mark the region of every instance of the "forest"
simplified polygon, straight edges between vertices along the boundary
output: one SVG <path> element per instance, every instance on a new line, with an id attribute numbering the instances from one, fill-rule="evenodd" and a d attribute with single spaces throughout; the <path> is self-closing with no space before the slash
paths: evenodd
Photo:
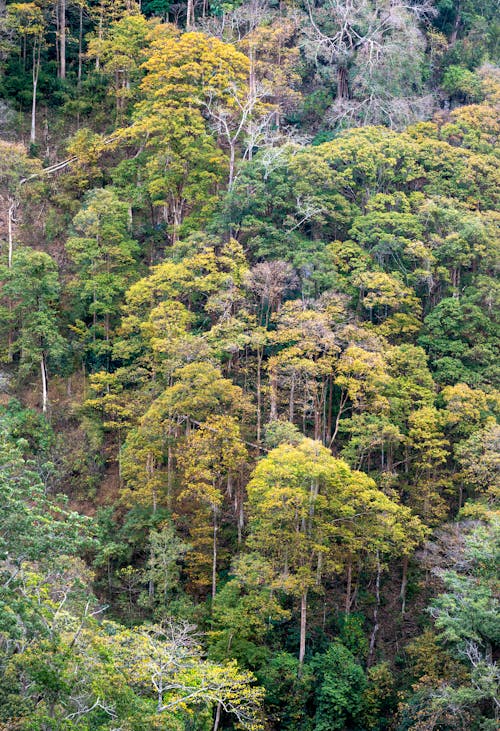
<path id="1" fill-rule="evenodd" d="M 498 0 L 116 0 L 0 0 L 0 731 L 497 731 L 500 720 L 499 506 L 500 462 L 499 265 L 500 10 Z"/>

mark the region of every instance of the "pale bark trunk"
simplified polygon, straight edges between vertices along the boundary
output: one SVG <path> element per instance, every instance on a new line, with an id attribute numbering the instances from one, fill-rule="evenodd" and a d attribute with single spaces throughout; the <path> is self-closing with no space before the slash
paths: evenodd
<path id="1" fill-rule="evenodd" d="M 186 26 L 186 30 L 190 30 L 194 25 L 195 20 L 194 13 L 194 0 L 188 0 L 187 5 Z"/>
<path id="2" fill-rule="evenodd" d="M 302 593 L 301 599 L 300 622 L 300 631 L 299 654 L 299 673 L 301 672 L 305 657 L 306 641 L 307 615 L 307 590 Z"/>
<path id="3" fill-rule="evenodd" d="M 257 372 L 256 385 L 257 407 L 257 418 L 256 431 L 257 443 L 260 444 L 261 438 L 261 431 L 262 409 L 262 388 L 261 383 L 262 361 L 262 352 L 258 346 L 257 353 Z"/>
<path id="4" fill-rule="evenodd" d="M 458 33 L 460 27 L 461 21 L 461 3 L 459 3 L 457 8 L 456 15 L 452 32 L 450 38 L 450 45 L 454 45 L 457 39 Z"/>
<path id="5" fill-rule="evenodd" d="M 214 602 L 216 594 L 217 574 L 217 534 L 218 530 L 217 521 L 217 513 L 215 509 L 213 512 L 213 539 L 212 562 L 212 588 L 211 593 L 212 603 Z"/>
<path id="6" fill-rule="evenodd" d="M 270 420 L 273 421 L 278 419 L 277 400 L 277 375 L 275 371 L 271 371 L 270 374 Z"/>
<path id="7" fill-rule="evenodd" d="M 379 622 L 380 592 L 381 566 L 379 553 L 377 550 L 377 566 L 375 588 L 375 595 L 376 601 L 374 609 L 373 618 L 374 624 L 370 639 L 368 659 L 368 664 L 371 666 L 375 650 L 376 639 L 379 628 Z"/>
<path id="8" fill-rule="evenodd" d="M 83 35 L 83 5 L 84 4 L 80 5 L 79 20 L 79 36 L 78 59 L 78 70 L 77 75 L 78 87 L 79 89 L 81 85 L 82 73 L 82 57 Z"/>
<path id="9" fill-rule="evenodd" d="M 221 710 L 221 705 L 220 701 L 217 705 L 216 713 L 214 722 L 213 731 L 218 731 L 219 726 L 220 722 Z"/>
<path id="10" fill-rule="evenodd" d="M 347 566 L 347 582 L 345 604 L 345 613 L 348 614 L 350 613 L 351 603 L 352 579 L 352 562 L 350 559 Z"/>
<path id="11" fill-rule="evenodd" d="M 8 268 L 10 269 L 12 268 L 13 248 L 13 212 L 15 208 L 15 204 L 11 203 L 8 210 Z"/>
<path id="12" fill-rule="evenodd" d="M 330 442 L 329 446 L 331 448 L 336 438 L 339 429 L 341 417 L 344 412 L 345 408 L 345 404 L 347 403 L 348 395 L 345 391 L 341 396 L 338 413 L 336 417 L 334 429 Z"/>
<path id="13" fill-rule="evenodd" d="M 235 162 L 235 142 L 230 142 L 230 149 L 229 172 L 229 182 L 228 186 L 231 190 L 234 180 Z"/>
<path id="14" fill-rule="evenodd" d="M 33 66 L 32 73 L 33 85 L 32 89 L 33 93 L 31 116 L 31 127 L 30 140 L 31 144 L 35 144 L 36 140 L 36 115 L 37 93 L 37 88 L 40 66 L 41 40 L 34 40 L 33 53 Z"/>
<path id="15" fill-rule="evenodd" d="M 98 36 L 100 42 L 101 41 L 103 36 L 103 9 L 101 4 L 101 10 L 99 18 L 98 32 Z M 95 69 L 98 71 L 100 68 L 100 58 L 98 54 L 96 57 L 95 65 Z"/>
<path id="16" fill-rule="evenodd" d="M 408 562 L 408 556 L 403 556 L 402 577 L 400 594 L 401 602 L 401 612 L 404 617 L 406 606 L 406 594 L 407 584 Z"/>
<path id="17" fill-rule="evenodd" d="M 292 377 L 290 389 L 289 406 L 289 420 L 292 424 L 293 423 L 294 415 L 294 410 L 295 388 L 295 379 L 293 375 Z"/>
<path id="18" fill-rule="evenodd" d="M 46 365 L 45 360 L 45 356 L 46 355 L 42 354 L 40 364 L 41 369 L 42 391 L 42 409 L 43 413 L 47 412 L 49 403 L 48 398 L 48 381 Z"/>
<path id="19" fill-rule="evenodd" d="M 66 0 L 60 0 L 59 12 L 60 34 L 60 78 L 64 80 L 66 77 Z"/>

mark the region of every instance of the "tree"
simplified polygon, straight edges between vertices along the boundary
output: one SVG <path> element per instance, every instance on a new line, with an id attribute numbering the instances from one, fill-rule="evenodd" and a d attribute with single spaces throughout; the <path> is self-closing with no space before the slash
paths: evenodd
<path id="1" fill-rule="evenodd" d="M 32 100 L 31 123 L 30 140 L 32 145 L 36 143 L 36 119 L 38 82 L 40 73 L 41 61 L 41 52 L 44 40 L 45 25 L 45 21 L 42 9 L 33 2 L 25 3 L 13 3 L 8 6 L 8 16 L 7 20 L 8 24 L 23 40 L 25 47 L 29 40 L 31 43 L 32 65 Z"/>
<path id="2" fill-rule="evenodd" d="M 261 557 L 250 554 L 243 554 L 233 562 L 230 579 L 218 592 L 212 607 L 212 628 L 209 633 L 210 647 L 210 656 L 218 660 L 228 657 L 234 658 L 240 666 L 253 668 L 264 668 L 271 657 L 265 641 L 271 630 L 273 623 L 288 619 L 290 613 L 281 607 L 274 590 L 274 578 L 272 568 Z"/>
<path id="3" fill-rule="evenodd" d="M 409 421 L 408 444 L 415 454 L 414 469 L 414 478 L 416 483 L 412 490 L 412 504 L 425 521 L 431 523 L 439 519 L 445 511 L 445 506 L 438 490 L 440 483 L 437 472 L 438 468 L 446 463 L 449 453 L 449 441 L 445 438 L 442 428 L 442 418 L 435 407 L 428 406 L 415 411 L 410 416 Z"/>
<path id="4" fill-rule="evenodd" d="M 104 38 L 96 37 L 90 40 L 87 52 L 89 58 L 99 58 L 103 73 L 111 79 L 116 105 L 116 118 L 117 124 L 122 123 L 124 114 L 131 101 L 137 93 L 137 89 L 141 76 L 141 65 L 146 59 L 146 38 L 150 26 L 143 14 L 127 14 L 111 25 Z"/>
<path id="5" fill-rule="evenodd" d="M 284 591 L 300 598 L 300 626 L 299 665 L 303 665 L 306 648 L 307 610 L 308 593 L 320 589 L 324 578 L 342 572 L 346 558 L 360 551 L 379 553 L 390 551 L 392 546 L 397 550 L 409 550 L 422 536 L 418 522 L 412 517 L 410 511 L 393 502 L 377 489 L 374 482 L 363 473 L 351 471 L 346 463 L 333 457 L 328 449 L 310 439 L 304 439 L 296 446 L 281 444 L 259 462 L 247 487 L 249 503 L 250 527 L 249 546 L 268 558 Z"/>
<path id="6" fill-rule="evenodd" d="M 439 634 L 435 641 L 438 650 L 436 657 L 441 657 L 444 649 L 450 651 L 456 665 L 461 663 L 453 675 L 440 671 L 427 677 L 423 707 L 417 711 L 417 717 L 429 722 L 434 718 L 459 718 L 471 728 L 494 728 L 498 723 L 500 708 L 498 697 L 498 670 L 494 658 L 494 650 L 500 639 L 498 628 L 498 598 L 495 593 L 496 567 L 498 560 L 498 520 L 491 512 L 486 514 L 486 521 L 468 530 L 466 525 L 458 525 L 459 530 L 464 538 L 457 554 L 451 555 L 444 550 L 445 558 L 453 567 L 459 561 L 460 569 L 437 569 L 446 589 L 432 601 L 429 610 Z"/>
<path id="7" fill-rule="evenodd" d="M 436 15 L 432 2 L 405 2 L 380 3 L 346 0 L 329 0 L 324 4 L 306 2 L 307 15 L 303 22 L 304 41 L 307 57 L 318 69 L 325 79 L 336 85 L 336 100 L 329 112 L 330 124 L 344 126 L 359 123 L 379 124 L 383 122 L 393 127 L 401 126 L 423 113 L 419 108 L 420 98 L 414 94 L 414 88 L 422 86 L 423 53 L 425 48 L 423 35 L 417 21 Z M 421 60 L 411 66 L 405 63 L 405 50 L 412 48 L 412 57 Z"/>
<path id="8" fill-rule="evenodd" d="M 178 461 L 182 471 L 182 488 L 178 498 L 179 504 L 185 506 L 182 512 L 183 517 L 193 511 L 194 515 L 190 523 L 190 534 L 195 551 L 196 574 L 200 574 L 200 566 L 203 562 L 202 554 L 196 545 L 196 536 L 202 538 L 206 531 L 204 511 L 208 506 L 211 516 L 212 548 L 211 571 L 211 596 L 214 603 L 217 586 L 218 536 L 220 525 L 221 513 L 224 502 L 232 501 L 240 540 L 244 521 L 243 506 L 243 497 L 238 484 L 241 479 L 241 473 L 248 458 L 247 451 L 241 437 L 239 427 L 234 418 L 223 416 L 212 416 L 202 423 L 200 427 L 189 435 L 180 455 Z M 194 511 L 186 509 L 190 502 L 194 504 Z M 201 509 L 202 513 L 200 526 L 200 516 L 195 513 Z"/>
<path id="9" fill-rule="evenodd" d="M 92 318 L 85 331 L 86 348 L 98 362 L 108 365 L 111 351 L 111 338 L 112 324 L 118 313 L 118 304 L 126 289 L 135 275 L 134 266 L 139 248 L 130 235 L 129 211 L 127 204 L 121 202 L 113 191 L 108 189 L 97 189 L 88 194 L 83 208 L 74 218 L 73 225 L 78 235 L 67 239 L 66 248 L 75 266 L 75 272 L 71 286 L 76 300 L 83 309 L 83 318 Z"/>
<path id="10" fill-rule="evenodd" d="M 12 304 L 10 326 L 14 333 L 12 347 L 13 352 L 20 355 L 20 374 L 25 375 L 30 374 L 35 366 L 39 367 L 41 378 L 41 400 L 43 412 L 47 412 L 49 405 L 49 368 L 52 363 L 57 363 L 65 354 L 65 342 L 59 331 L 58 320 L 58 301 L 60 289 L 56 264 L 48 254 L 26 248 L 19 248 L 13 253 L 12 268 L 3 271 L 0 276 L 3 281 L 3 292 Z"/>
<path id="11" fill-rule="evenodd" d="M 172 26 L 158 26 L 152 31 L 149 55 L 144 65 L 147 73 L 141 85 L 145 97 L 135 108 L 133 126 L 122 132 L 123 137 L 146 147 L 150 152 L 147 166 L 148 186 L 154 203 L 164 207 L 165 217 L 171 228 L 173 241 L 177 240 L 179 228 L 187 214 L 195 208 L 199 210 L 207 205 L 207 198 L 213 194 L 214 187 L 220 180 L 224 162 L 202 114 L 209 107 L 227 120 L 226 115 L 239 117 L 240 92 L 233 93 L 234 89 L 245 89 L 248 72 L 248 59 L 231 45 L 198 33 L 189 32 L 182 35 Z"/>
<path id="12" fill-rule="evenodd" d="M 358 345 L 353 343 L 346 348 L 336 365 L 337 376 L 334 383 L 341 389 L 339 401 L 339 406 L 330 442 L 330 447 L 334 442 L 338 433 L 342 417 L 349 406 L 349 400 L 358 411 L 367 410 L 375 412 L 383 412 L 387 407 L 387 400 L 383 394 L 383 387 L 389 381 L 383 357 L 379 352 L 366 350 Z"/>
<path id="13" fill-rule="evenodd" d="M 150 554 L 147 562 L 146 577 L 149 582 L 149 598 L 157 604 L 162 612 L 168 607 L 168 603 L 175 591 L 177 591 L 180 583 L 180 560 L 191 547 L 181 541 L 172 524 L 167 524 L 150 532 L 149 541 Z"/>
<path id="14" fill-rule="evenodd" d="M 152 626 L 135 631 L 121 628 L 119 632 L 109 637 L 108 646 L 114 653 L 118 667 L 128 675 L 140 694 L 155 701 L 149 704 L 149 713 L 154 717 L 158 714 L 165 714 L 169 717 L 184 719 L 189 718 L 201 708 L 215 714 L 213 729 L 217 731 L 222 710 L 233 715 L 237 723 L 249 731 L 259 731 L 263 728 L 260 718 L 260 707 L 263 696 L 262 689 L 254 685 L 254 677 L 249 671 L 240 671 L 234 662 L 219 665 L 204 659 L 199 645 L 193 633 L 194 627 L 187 624 L 179 625 L 170 622 L 163 626 Z"/>
<path id="15" fill-rule="evenodd" d="M 11 267 L 14 247 L 14 231 L 15 213 L 18 206 L 21 192 L 21 187 L 26 178 L 38 172 L 40 168 L 38 161 L 29 157 L 23 145 L 0 141 L 0 198 L 6 210 L 8 250 L 8 265 Z"/>
<path id="16" fill-rule="evenodd" d="M 0 434 L 0 487 L 3 508 L 2 517 L 2 530 L 0 540 L 0 560 L 2 564 L 2 572 L 15 576 L 24 562 L 40 561 L 50 563 L 58 553 L 74 554 L 87 544 L 91 537 L 90 520 L 67 508 L 63 499 L 49 497 L 35 464 L 23 457 L 21 450 L 24 440 L 15 440 L 5 433 L 5 423 Z"/>
<path id="17" fill-rule="evenodd" d="M 494 418 L 489 418 L 482 429 L 473 432 L 469 438 L 455 445 L 455 455 L 461 468 L 458 478 L 469 492 L 484 494 L 492 501 L 497 498 L 500 486 L 500 468 L 499 451 L 500 429 Z"/>
<path id="18" fill-rule="evenodd" d="M 314 657 L 311 665 L 317 678 L 316 699 L 315 731 L 342 731 L 353 726 L 360 718 L 362 713 L 364 702 L 363 694 L 367 685 L 364 670 L 347 648 L 337 641 L 331 644 L 325 653 Z"/>

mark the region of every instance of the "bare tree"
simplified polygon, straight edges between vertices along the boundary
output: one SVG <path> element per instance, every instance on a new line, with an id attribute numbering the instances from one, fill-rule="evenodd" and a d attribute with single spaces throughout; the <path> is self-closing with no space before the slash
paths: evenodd
<path id="1" fill-rule="evenodd" d="M 328 122 L 332 125 L 388 122 L 392 127 L 399 127 L 416 118 L 422 118 L 432 107 L 432 97 L 421 99 L 413 94 L 413 87 L 418 84 L 419 67 L 418 58 L 422 58 L 425 51 L 425 38 L 419 26 L 437 13 L 431 0 L 386 0 L 380 3 L 369 0 L 329 0 L 317 6 L 313 0 L 307 0 L 307 13 L 303 23 L 302 48 L 307 58 L 314 63 L 320 75 L 336 83 L 336 99 L 328 115 Z"/>

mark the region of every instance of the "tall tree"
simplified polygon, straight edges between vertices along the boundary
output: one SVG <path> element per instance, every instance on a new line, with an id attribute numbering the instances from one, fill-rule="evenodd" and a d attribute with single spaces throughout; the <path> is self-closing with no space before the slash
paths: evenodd
<path id="1" fill-rule="evenodd" d="M 196 551 L 196 573 L 200 574 L 200 566 L 203 562 L 203 552 L 196 544 L 196 536 L 201 534 L 202 541 L 207 529 L 211 531 L 212 536 L 211 567 L 211 596 L 214 603 L 217 587 L 218 553 L 219 537 L 224 503 L 231 505 L 240 538 L 243 526 L 243 497 L 240 484 L 242 471 L 248 458 L 247 451 L 240 434 L 238 424 L 233 418 L 226 416 L 215 416 L 206 420 L 199 428 L 190 434 L 179 456 L 179 463 L 182 470 L 182 487 L 178 498 L 180 506 L 184 506 L 181 512 L 183 517 L 192 513 L 188 505 L 193 504 L 194 513 L 190 522 L 191 541 Z M 207 517 L 203 514 L 208 508 L 209 514 L 209 525 L 204 525 Z"/>
<path id="2" fill-rule="evenodd" d="M 321 588 L 324 578 L 341 572 L 348 556 L 364 550 L 378 555 L 392 549 L 403 551 L 421 539 L 420 522 L 414 518 L 409 510 L 392 501 L 376 488 L 375 483 L 363 473 L 351 471 L 346 463 L 333 457 L 328 449 L 311 439 L 304 439 L 296 446 L 283 444 L 271 451 L 257 466 L 248 485 L 250 524 L 249 545 L 268 558 L 276 573 L 277 581 L 285 592 L 300 597 L 300 624 L 299 665 L 305 662 L 308 594 Z"/>
<path id="3" fill-rule="evenodd" d="M 32 100 L 31 121 L 30 140 L 31 144 L 36 144 L 36 121 L 38 84 L 41 65 L 41 53 L 44 41 L 45 25 L 45 19 L 42 9 L 34 2 L 14 3 L 9 5 L 7 21 L 21 39 L 25 48 L 28 42 L 31 46 L 32 64 Z"/>
<path id="4" fill-rule="evenodd" d="M 26 248 L 19 248 L 13 253 L 12 268 L 3 271 L 1 277 L 3 284 L 2 288 L 6 296 L 12 302 L 10 327 L 14 330 L 13 352 L 18 354 L 20 359 L 20 373 L 27 375 L 37 366 L 41 377 L 41 403 L 43 412 L 47 412 L 49 407 L 49 369 L 51 364 L 56 364 L 65 353 L 65 342 L 59 330 L 58 317 L 58 304 L 60 289 L 57 267 L 53 260 L 48 254 Z"/>
<path id="5" fill-rule="evenodd" d="M 85 331 L 84 335 L 86 348 L 97 361 L 102 362 L 107 366 L 111 350 L 111 337 L 112 327 L 117 315 L 118 304 L 129 284 L 136 275 L 134 267 L 138 252 L 137 243 L 131 238 L 130 229 L 129 207 L 119 199 L 113 191 L 108 189 L 97 189 L 88 194 L 82 209 L 74 218 L 73 225 L 77 235 L 67 239 L 66 248 L 75 266 L 74 274 L 71 285 L 74 298 L 80 306 L 84 321 L 90 319 L 90 324 L 85 323 Z"/>

